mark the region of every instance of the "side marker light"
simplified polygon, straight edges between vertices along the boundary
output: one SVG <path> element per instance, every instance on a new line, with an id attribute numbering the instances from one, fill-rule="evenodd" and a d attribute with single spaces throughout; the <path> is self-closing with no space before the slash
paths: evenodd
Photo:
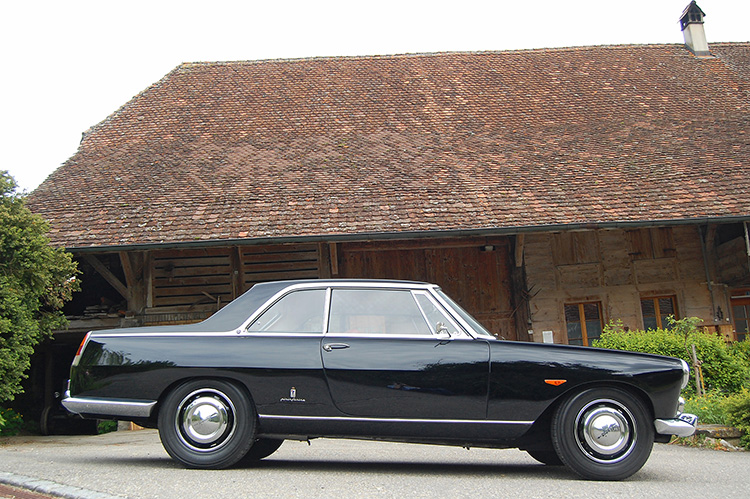
<path id="1" fill-rule="evenodd" d="M 545 383 L 546 383 L 553 386 L 559 386 L 567 382 L 567 380 L 561 379 L 545 379 Z"/>

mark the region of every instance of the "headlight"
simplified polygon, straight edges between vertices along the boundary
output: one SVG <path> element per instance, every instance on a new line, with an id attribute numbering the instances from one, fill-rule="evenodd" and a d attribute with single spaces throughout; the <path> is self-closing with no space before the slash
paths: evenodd
<path id="1" fill-rule="evenodd" d="M 684 389 L 687 385 L 689 381 L 689 379 L 690 369 L 688 365 L 685 361 L 681 359 L 682 368 L 683 372 L 683 377 L 681 387 L 681 389 Z"/>

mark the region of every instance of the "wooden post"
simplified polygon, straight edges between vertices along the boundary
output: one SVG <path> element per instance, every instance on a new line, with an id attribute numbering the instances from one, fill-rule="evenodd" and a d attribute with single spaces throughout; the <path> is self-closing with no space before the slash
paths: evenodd
<path id="1" fill-rule="evenodd" d="M 696 394 L 699 396 L 703 396 L 704 392 L 701 381 L 700 370 L 700 366 L 698 362 L 696 351 L 695 344 L 692 344 L 692 357 L 694 369 L 695 376 L 696 390 Z"/>

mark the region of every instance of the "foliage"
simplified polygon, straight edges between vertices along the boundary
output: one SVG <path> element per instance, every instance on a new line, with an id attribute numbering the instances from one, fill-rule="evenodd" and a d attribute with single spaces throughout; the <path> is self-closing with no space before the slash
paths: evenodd
<path id="1" fill-rule="evenodd" d="M 750 392 L 747 388 L 726 398 L 723 405 L 727 415 L 727 423 L 735 427 L 741 431 L 742 435 L 740 442 L 745 448 L 750 449 Z"/>
<path id="2" fill-rule="evenodd" d="M 14 395 L 21 392 L 21 381 L 26 375 L 34 348 L 43 339 L 51 336 L 53 330 L 63 328 L 66 324 L 65 318 L 60 310 L 65 302 L 71 299 L 73 291 L 78 290 L 79 283 L 75 279 L 77 268 L 70 255 L 60 248 L 52 248 L 46 234 L 49 226 L 41 217 L 30 212 L 26 206 L 22 195 L 16 193 L 16 182 L 6 171 L 0 171 L 0 401 L 13 400 Z"/>
<path id="3" fill-rule="evenodd" d="M 692 366 L 692 345 L 696 346 L 696 354 L 701 366 L 704 385 L 709 391 L 714 390 L 726 393 L 736 393 L 744 387 L 750 385 L 750 349 L 743 346 L 729 346 L 715 334 L 707 334 L 699 329 L 700 319 L 693 317 L 676 320 L 670 316 L 671 329 L 641 330 L 625 331 L 620 320 L 606 325 L 600 338 L 592 343 L 595 347 L 651 353 L 681 358 Z M 686 389 L 687 395 L 695 392 L 694 383 L 690 383 Z"/>
<path id="4" fill-rule="evenodd" d="M 713 424 L 736 427 L 742 434 L 740 444 L 750 450 L 750 390 L 744 388 L 737 393 L 726 395 L 714 393 L 709 393 L 701 397 L 686 397 L 685 412 L 695 414 L 699 417 L 700 424 Z"/>
<path id="5" fill-rule="evenodd" d="M 17 435 L 24 425 L 24 423 L 21 415 L 17 413 L 12 409 L 6 409 L 0 408 L 0 435 L 7 436 Z"/>
<path id="6" fill-rule="evenodd" d="M 111 432 L 117 431 L 118 426 L 118 422 L 114 420 L 100 420 L 97 425 L 97 434 L 103 434 Z"/>
<path id="7" fill-rule="evenodd" d="M 708 393 L 703 396 L 697 396 L 695 395 L 686 397 L 684 412 L 698 415 L 700 424 L 711 424 L 728 425 L 728 418 L 724 405 L 725 397 L 715 393 Z"/>

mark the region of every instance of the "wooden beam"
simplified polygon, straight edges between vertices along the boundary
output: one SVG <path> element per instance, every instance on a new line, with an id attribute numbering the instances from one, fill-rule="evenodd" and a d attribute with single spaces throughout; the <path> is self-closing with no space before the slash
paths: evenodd
<path id="1" fill-rule="evenodd" d="M 230 249 L 230 267 L 232 291 L 232 299 L 236 298 L 243 293 L 243 286 L 244 278 L 242 266 L 242 261 L 239 247 L 235 246 Z"/>
<path id="2" fill-rule="evenodd" d="M 131 298 L 128 287 L 121 282 L 96 256 L 87 254 L 83 256 L 84 260 L 88 263 L 124 298 L 129 302 Z"/>
<path id="3" fill-rule="evenodd" d="M 126 282 L 126 287 L 131 288 L 136 285 L 137 279 L 136 275 L 134 271 L 130 256 L 126 251 L 120 251 L 119 254 Z"/>
<path id="4" fill-rule="evenodd" d="M 494 236 L 492 237 L 483 237 L 475 238 L 471 237 L 461 238 L 446 238 L 424 239 L 400 240 L 353 242 L 341 243 L 342 250 L 348 253 L 353 252 L 384 251 L 416 250 L 421 249 L 430 249 L 480 247 L 489 245 L 494 246 L 508 246 L 510 240 L 510 236 Z"/>
<path id="5" fill-rule="evenodd" d="M 332 276 L 336 276 L 339 274 L 338 259 L 337 247 L 337 243 L 329 243 L 330 267 L 330 271 Z"/>
<path id="6" fill-rule="evenodd" d="M 524 248 L 525 236 L 524 234 L 519 234 L 516 236 L 515 257 L 515 263 L 516 267 L 522 267 L 523 265 Z"/>

